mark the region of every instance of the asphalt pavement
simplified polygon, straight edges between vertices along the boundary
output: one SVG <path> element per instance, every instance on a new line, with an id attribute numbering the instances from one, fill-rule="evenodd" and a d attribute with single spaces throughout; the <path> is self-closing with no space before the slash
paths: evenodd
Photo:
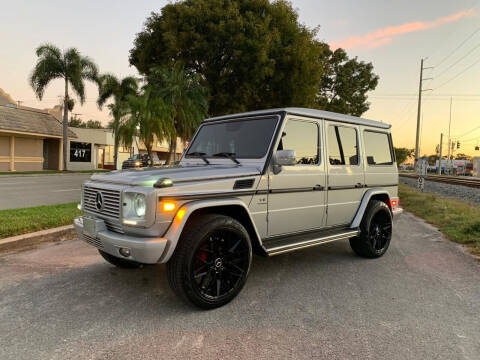
<path id="1" fill-rule="evenodd" d="M 282 359 L 480 359 L 480 263 L 462 250 L 460 246 L 444 240 L 438 231 L 409 214 L 404 214 L 397 222 L 391 246 L 385 257 L 369 261 L 355 256 L 345 241 L 338 242 L 271 258 L 255 257 L 249 279 L 244 289 L 234 301 L 222 308 L 210 311 L 200 311 L 187 306 L 176 298 L 168 287 L 164 265 L 150 266 L 134 270 L 117 269 L 103 261 L 95 249 L 77 240 L 45 245 L 33 250 L 0 256 L 0 359 L 171 359 L 175 358 Z"/>
<path id="2" fill-rule="evenodd" d="M 80 197 L 81 193 L 80 188 L 82 183 L 86 180 L 90 178 L 92 174 L 77 173 L 75 174 L 34 175 L 22 176 L 0 176 L 0 210 L 45 205 L 50 205 L 80 201 Z"/>

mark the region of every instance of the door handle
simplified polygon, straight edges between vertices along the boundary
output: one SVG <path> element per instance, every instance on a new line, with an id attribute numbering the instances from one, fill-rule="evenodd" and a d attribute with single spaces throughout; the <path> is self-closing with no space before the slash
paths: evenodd
<path id="1" fill-rule="evenodd" d="M 365 185 L 361 183 L 357 183 L 356 185 L 355 183 L 355 188 L 363 188 L 364 186 Z"/>
<path id="2" fill-rule="evenodd" d="M 313 189 L 315 191 L 322 191 L 324 190 L 324 186 L 318 184 L 314 186 Z"/>

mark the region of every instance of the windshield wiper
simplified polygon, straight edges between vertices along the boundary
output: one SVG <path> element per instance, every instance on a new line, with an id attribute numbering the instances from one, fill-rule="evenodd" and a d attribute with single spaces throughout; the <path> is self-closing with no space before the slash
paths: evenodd
<path id="1" fill-rule="evenodd" d="M 241 164 L 236 158 L 236 153 L 222 152 L 214 154 L 213 153 L 212 157 L 224 157 L 228 158 L 234 162 L 239 165 Z"/>
<path id="2" fill-rule="evenodd" d="M 188 156 L 199 157 L 208 165 L 210 165 L 210 163 L 206 157 L 206 153 L 202 152 L 192 152 L 187 154 Z"/>

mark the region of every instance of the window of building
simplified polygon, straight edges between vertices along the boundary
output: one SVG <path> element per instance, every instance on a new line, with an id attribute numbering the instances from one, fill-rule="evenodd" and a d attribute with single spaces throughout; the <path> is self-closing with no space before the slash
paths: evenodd
<path id="1" fill-rule="evenodd" d="M 318 136 L 318 126 L 316 123 L 303 121 L 289 120 L 284 129 L 279 145 L 278 150 L 295 150 L 297 164 L 318 164 L 319 160 L 319 154 L 318 149 L 319 145 Z"/>
<path id="2" fill-rule="evenodd" d="M 89 143 L 75 142 L 70 142 L 70 162 L 91 162 L 91 144 Z"/>
<path id="3" fill-rule="evenodd" d="M 330 125 L 328 129 L 328 145 L 329 163 L 332 165 L 359 165 L 358 146 L 358 142 L 356 129 L 350 127 Z"/>
<path id="4" fill-rule="evenodd" d="M 369 165 L 392 165 L 393 161 L 389 137 L 387 133 L 374 132 L 370 131 L 364 131 L 364 138 L 366 158 Z"/>

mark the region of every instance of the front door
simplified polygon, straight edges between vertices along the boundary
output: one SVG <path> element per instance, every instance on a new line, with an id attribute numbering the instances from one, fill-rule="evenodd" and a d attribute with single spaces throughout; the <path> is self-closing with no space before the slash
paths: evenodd
<path id="1" fill-rule="evenodd" d="M 345 225 L 349 225 L 352 221 L 358 208 L 364 192 L 364 171 L 359 146 L 359 130 L 357 126 L 351 125 L 341 124 L 333 122 L 326 122 L 328 169 L 328 205 L 327 226 Z"/>
<path id="2" fill-rule="evenodd" d="M 321 152 L 321 122 L 291 118 L 287 122 L 283 130 L 281 139 L 278 146 L 278 150 L 295 150 L 297 164 L 292 166 L 283 166 L 278 174 L 274 174 L 271 169 L 269 173 L 268 216 L 268 237 L 310 230 L 318 229 L 324 226 L 324 221 L 326 205 L 325 200 L 326 178 L 325 167 Z"/>

